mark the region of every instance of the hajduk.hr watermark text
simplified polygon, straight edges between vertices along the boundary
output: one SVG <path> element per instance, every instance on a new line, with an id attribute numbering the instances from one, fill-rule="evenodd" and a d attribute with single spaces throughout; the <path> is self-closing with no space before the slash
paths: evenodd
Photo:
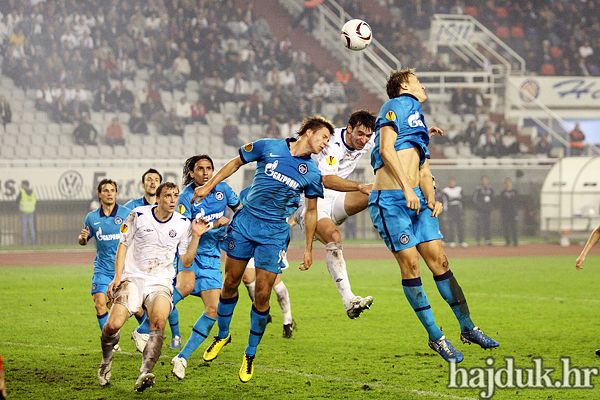
<path id="1" fill-rule="evenodd" d="M 489 357 L 485 361 L 486 367 L 474 367 L 470 368 L 458 367 L 456 363 L 449 363 L 449 376 L 447 388 L 452 389 L 481 389 L 479 395 L 481 399 L 492 399 L 496 389 L 593 389 L 592 377 L 598 376 L 600 372 L 598 367 L 581 367 L 571 366 L 571 357 L 561 357 L 562 371 L 559 377 L 555 372 L 555 368 L 543 367 L 543 357 L 536 357 L 532 359 L 532 366 L 524 368 L 515 366 L 515 361 L 513 357 L 504 357 L 505 367 L 495 366 L 496 359 Z"/>

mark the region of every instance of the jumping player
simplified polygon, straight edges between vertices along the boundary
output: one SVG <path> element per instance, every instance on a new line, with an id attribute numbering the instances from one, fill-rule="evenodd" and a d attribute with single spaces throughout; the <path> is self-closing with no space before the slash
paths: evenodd
<path id="1" fill-rule="evenodd" d="M 421 283 L 419 261 L 420 254 L 433 274 L 439 292 L 455 313 L 461 328 L 461 340 L 465 343 L 476 343 L 485 348 L 499 347 L 499 343 L 485 335 L 471 320 L 465 296 L 448 266 L 448 261 L 442 247 L 442 236 L 439 230 L 438 216 L 442 210 L 442 204 L 436 200 L 430 168 L 428 147 L 430 135 L 443 132 L 437 127 L 427 128 L 420 104 L 427 99 L 424 88 L 420 83 L 412 68 L 392 72 L 386 86 L 389 99 L 382 107 L 377 118 L 375 130 L 375 144 L 371 156 L 371 162 L 376 174 L 372 192 L 369 197 L 369 209 L 372 221 L 400 266 L 404 293 L 429 335 L 429 346 L 449 362 L 461 362 L 464 356 L 446 338 L 435 322 L 430 305 Z"/>
<path id="2" fill-rule="evenodd" d="M 306 200 L 305 226 L 306 248 L 300 270 L 306 270 L 312 265 L 312 247 L 316 223 L 316 199 L 323 196 L 321 175 L 310 155 L 323 151 L 333 131 L 332 123 L 322 117 L 314 116 L 304 121 L 298 134 L 299 139 L 264 139 L 244 145 L 239 151 L 239 156 L 231 160 L 212 177 L 204 186 L 195 188 L 194 201 L 205 198 L 218 183 L 235 173 L 242 165 L 253 161 L 257 162 L 256 171 L 244 206 L 234 216 L 228 228 L 227 237 L 223 244 L 227 252 L 225 264 L 225 278 L 218 307 L 217 320 L 220 331 L 204 354 L 204 361 L 212 361 L 217 357 L 221 348 L 231 341 L 229 326 L 238 298 L 238 287 L 249 259 L 254 257 L 256 270 L 255 298 L 251 312 L 250 333 L 239 375 L 241 382 L 248 382 L 253 376 L 256 351 L 265 330 L 270 309 L 269 302 L 274 281 L 281 270 L 289 241 L 290 227 L 286 220 L 299 205 L 300 193 L 304 192 Z"/>
<path id="3" fill-rule="evenodd" d="M 321 173 L 325 189 L 323 198 L 317 201 L 318 212 L 316 234 L 316 238 L 324 244 L 326 249 L 326 265 L 342 299 L 348 317 L 352 319 L 358 318 L 362 312 L 370 307 L 373 302 L 372 296 L 363 297 L 354 295 L 351 288 L 346 267 L 346 263 L 343 257 L 342 234 L 338 227 L 350 216 L 357 214 L 368 207 L 368 197 L 371 191 L 372 184 L 367 185 L 346 179 L 354 170 L 361 156 L 369 151 L 373 146 L 372 136 L 375 123 L 375 116 L 367 110 L 359 110 L 351 114 L 346 127 L 335 130 L 326 148 L 321 153 L 312 156 Z M 300 207 L 292 216 L 293 220 L 304 229 L 304 207 L 302 203 Z"/>

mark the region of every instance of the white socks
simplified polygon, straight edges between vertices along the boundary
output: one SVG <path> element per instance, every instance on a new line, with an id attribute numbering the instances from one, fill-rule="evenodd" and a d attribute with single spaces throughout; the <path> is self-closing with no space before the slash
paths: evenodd
<path id="1" fill-rule="evenodd" d="M 274 286 L 273 289 L 276 293 L 277 297 L 283 316 L 283 325 L 291 324 L 292 320 L 291 305 L 289 295 L 287 288 L 283 282 L 280 283 Z"/>
<path id="2" fill-rule="evenodd" d="M 326 251 L 326 264 L 329 272 L 342 298 L 343 304 L 347 310 L 350 305 L 350 303 L 354 295 L 351 289 L 346 268 L 346 264 L 342 252 L 343 247 L 341 242 L 331 242 L 325 245 Z"/>

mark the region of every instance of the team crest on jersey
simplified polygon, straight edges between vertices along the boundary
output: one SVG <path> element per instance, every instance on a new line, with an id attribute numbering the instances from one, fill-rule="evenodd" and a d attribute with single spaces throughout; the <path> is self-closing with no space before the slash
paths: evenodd
<path id="1" fill-rule="evenodd" d="M 229 250 L 233 250 L 235 247 L 234 241 L 232 240 L 230 240 L 228 244 L 228 248 Z"/>
<path id="2" fill-rule="evenodd" d="M 400 238 L 400 242 L 401 244 L 406 245 L 409 241 L 409 236 L 405 234 L 402 234 Z"/>
<path id="3" fill-rule="evenodd" d="M 126 233 L 128 229 L 128 226 L 126 224 L 122 224 L 124 225 L 121 225 L 121 230 L 120 228 L 121 233 Z"/>
<path id="4" fill-rule="evenodd" d="M 394 121 L 396 120 L 396 116 L 394 112 L 392 111 L 388 111 L 386 115 L 386 119 L 391 120 L 389 121 Z"/>
<path id="5" fill-rule="evenodd" d="M 183 204 L 179 204 L 177 208 L 177 212 L 181 214 L 183 214 L 184 213 L 186 209 L 184 205 Z"/>
<path id="6" fill-rule="evenodd" d="M 243 149 L 247 152 L 251 152 L 253 149 L 253 144 L 251 143 L 247 143 L 249 144 L 244 145 Z"/>
<path id="7" fill-rule="evenodd" d="M 169 233 L 169 237 L 174 238 L 177 234 L 178 233 L 174 230 L 170 230 Z"/>
<path id="8" fill-rule="evenodd" d="M 303 175 L 304 175 L 308 172 L 308 168 L 307 164 L 303 163 L 301 163 L 298 167 L 298 171 Z"/>
<path id="9" fill-rule="evenodd" d="M 215 196 L 216 200 L 220 201 L 223 200 L 224 196 L 223 192 L 217 191 L 215 194 Z"/>
<path id="10" fill-rule="evenodd" d="M 114 224 L 118 225 L 122 224 L 123 220 L 121 217 L 117 216 L 114 220 Z"/>
<path id="11" fill-rule="evenodd" d="M 337 162 L 336 158 L 333 156 L 328 156 L 326 159 L 326 163 L 331 166 L 334 166 Z"/>
<path id="12" fill-rule="evenodd" d="M 92 286 L 92 291 L 96 290 L 97 289 L 97 285 L 95 282 Z"/>

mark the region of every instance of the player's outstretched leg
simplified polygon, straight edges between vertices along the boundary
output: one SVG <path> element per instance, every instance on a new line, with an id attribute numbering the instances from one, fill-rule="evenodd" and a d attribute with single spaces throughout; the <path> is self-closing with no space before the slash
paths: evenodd
<path id="1" fill-rule="evenodd" d="M 142 393 L 145 389 L 153 387 L 155 381 L 155 377 L 152 373 L 154 367 L 160 356 L 164 338 L 164 332 L 160 330 L 151 330 L 149 334 L 149 340 L 143 351 L 142 365 L 140 369 L 140 374 L 134 385 L 134 390 Z"/>
<path id="2" fill-rule="evenodd" d="M 242 365 L 239 373 L 239 377 L 242 382 L 246 383 L 252 378 L 254 369 L 253 363 L 257 349 L 257 347 L 261 340 L 267 325 L 267 320 L 270 308 L 263 312 L 259 311 L 253 304 L 251 312 L 251 321 L 250 332 L 248 341 L 248 345 L 246 348 Z"/>
<path id="3" fill-rule="evenodd" d="M 498 347 L 499 343 L 486 335 L 478 328 L 474 324 L 471 319 L 469 309 L 463 292 L 456 280 L 452 272 L 449 270 L 442 275 L 434 276 L 434 279 L 441 295 L 450 306 L 459 322 L 461 330 L 461 340 L 465 343 L 476 343 L 485 349 Z"/>
<path id="4" fill-rule="evenodd" d="M 443 357 L 447 362 L 460 362 L 464 359 L 462 353 L 455 348 L 445 337 L 439 328 L 436 324 L 428 299 L 422 287 L 421 277 L 406 279 L 402 280 L 403 289 L 406 297 L 421 322 L 427 331 L 429 336 L 429 346 Z"/>
<path id="5" fill-rule="evenodd" d="M 217 357 L 221 349 L 226 345 L 231 342 L 231 336 L 229 332 L 229 328 L 234 310 L 239 298 L 237 295 L 235 297 L 228 299 L 219 298 L 219 302 L 217 310 L 217 322 L 219 329 L 218 333 L 215 337 L 212 344 L 208 347 L 204 353 L 203 358 L 206 361 L 212 361 Z"/>
<path id="6" fill-rule="evenodd" d="M 291 338 L 292 334 L 295 324 L 292 317 L 290 300 L 289 293 L 285 285 L 282 281 L 272 287 L 275 292 L 283 315 L 283 338 Z"/>
<path id="7" fill-rule="evenodd" d="M 358 318 L 364 310 L 369 309 L 374 299 L 370 296 L 363 298 L 359 296 L 355 296 L 352 291 L 347 272 L 346 265 L 343 255 L 343 246 L 341 242 L 331 242 L 326 244 L 326 264 L 329 272 L 339 292 L 346 310 L 348 317 L 352 319 Z"/>
<path id="8" fill-rule="evenodd" d="M 101 339 L 102 354 L 103 356 L 98 372 L 98 381 L 101 386 L 105 386 L 110 383 L 112 363 L 113 357 L 114 346 L 117 345 L 120 337 L 119 332 L 118 332 L 112 336 L 108 336 L 103 329 Z"/>
<path id="9" fill-rule="evenodd" d="M 178 310 L 175 306 L 172 311 L 169 315 L 168 320 L 171 330 L 172 335 L 172 339 L 169 348 L 174 349 L 179 349 L 181 346 L 181 337 L 179 329 L 179 317 Z"/>
<path id="10" fill-rule="evenodd" d="M 179 379 L 183 379 L 185 376 L 185 369 L 187 366 L 187 360 L 192 353 L 197 349 L 208 336 L 216 320 L 203 313 L 200 318 L 196 321 L 189 339 L 187 341 L 180 353 L 172 360 L 173 369 L 172 373 Z"/>

